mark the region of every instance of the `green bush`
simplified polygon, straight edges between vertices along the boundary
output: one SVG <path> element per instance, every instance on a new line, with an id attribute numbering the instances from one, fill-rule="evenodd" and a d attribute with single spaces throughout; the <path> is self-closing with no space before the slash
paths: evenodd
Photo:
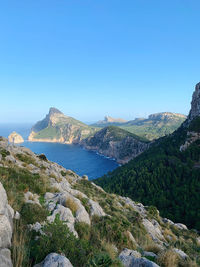
<path id="1" fill-rule="evenodd" d="M 38 155 L 38 158 L 42 160 L 47 161 L 47 156 L 46 158 L 45 154 L 42 154 Z"/>
<path id="2" fill-rule="evenodd" d="M 91 246 L 88 241 L 76 238 L 69 230 L 68 226 L 57 217 L 54 223 L 45 225 L 42 230 L 46 235 L 42 235 L 36 240 L 32 238 L 31 250 L 31 254 L 30 256 L 33 263 L 41 262 L 50 252 L 62 253 L 68 258 L 74 267 L 82 267 L 86 266 L 89 259 L 94 256 L 94 250 Z"/>
<path id="3" fill-rule="evenodd" d="M 26 203 L 22 206 L 21 213 L 20 211 L 23 220 L 28 224 L 33 224 L 37 222 L 43 222 L 46 218 L 48 216 L 48 212 L 44 207 L 40 206 L 37 204 Z"/>
<path id="4" fill-rule="evenodd" d="M 107 267 L 111 266 L 113 262 L 109 255 L 106 253 L 102 253 L 95 255 L 89 262 L 89 267 Z"/>
<path id="5" fill-rule="evenodd" d="M 0 153 L 2 156 L 4 158 L 9 155 L 10 155 L 10 152 L 4 149 L 2 149 L 1 148 Z"/>

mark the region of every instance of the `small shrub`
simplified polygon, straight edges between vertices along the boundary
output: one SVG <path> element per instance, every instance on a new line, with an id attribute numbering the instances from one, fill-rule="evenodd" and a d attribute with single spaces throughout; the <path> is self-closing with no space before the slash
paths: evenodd
<path id="1" fill-rule="evenodd" d="M 90 258 L 89 265 L 91 267 L 107 267 L 111 266 L 113 262 L 109 255 L 106 253 L 102 253 L 95 255 L 91 260 Z"/>
<path id="2" fill-rule="evenodd" d="M 76 230 L 78 234 L 80 239 L 82 239 L 89 240 L 90 238 L 90 226 L 87 224 L 83 222 L 77 222 L 75 225 L 75 230 Z"/>
<path id="3" fill-rule="evenodd" d="M 37 222 L 43 222 L 46 218 L 48 216 L 48 212 L 44 207 L 40 206 L 37 204 L 25 203 L 22 207 L 21 211 L 22 219 L 28 224 L 33 224 Z"/>
<path id="4" fill-rule="evenodd" d="M 42 160 L 47 161 L 47 156 L 46 158 L 45 154 L 42 154 L 38 155 L 38 158 Z"/>
<path id="5" fill-rule="evenodd" d="M 64 178 L 66 175 L 66 171 L 65 173 L 62 169 L 61 174 Z"/>
<path id="6" fill-rule="evenodd" d="M 86 240 L 77 239 L 69 230 L 68 226 L 58 218 L 51 224 L 46 224 L 41 230 L 46 234 L 40 236 L 37 240 L 33 239 L 31 246 L 31 259 L 33 263 L 37 263 L 42 261 L 49 253 L 53 252 L 57 253 L 62 254 L 62 253 L 69 259 L 73 266 L 77 266 L 86 267 L 86 264 L 88 261 L 94 254 L 93 248 L 91 246 Z"/>
<path id="7" fill-rule="evenodd" d="M 17 159 L 27 164 L 30 164 L 37 165 L 35 161 L 32 157 L 27 155 L 21 154 L 17 153 L 19 154 L 16 154 Z"/>
<path id="8" fill-rule="evenodd" d="M 10 152 L 4 149 L 1 149 L 0 151 L 0 155 L 1 154 L 4 159 L 5 157 L 10 155 Z"/>

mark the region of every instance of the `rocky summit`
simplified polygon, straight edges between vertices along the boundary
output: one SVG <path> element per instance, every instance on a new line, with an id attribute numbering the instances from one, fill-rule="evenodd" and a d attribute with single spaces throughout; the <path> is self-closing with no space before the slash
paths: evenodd
<path id="1" fill-rule="evenodd" d="M 0 137 L 0 263 L 0 267 L 23 266 L 47 267 L 61 266 L 65 267 L 120 266 L 132 267 L 143 266 L 149 267 L 164 266 L 195 266 L 199 255 L 200 243 L 200 238 L 197 232 L 189 230 L 186 226 L 180 223 L 176 223 L 160 216 L 159 212 L 154 206 L 146 206 L 129 198 L 105 192 L 102 188 L 87 180 L 87 175 L 81 177 L 72 171 L 64 168 L 55 163 L 48 160 L 44 154 L 38 155 L 26 148 L 9 144 L 7 139 Z M 166 262 L 172 263 L 176 262 L 176 265 L 165 265 Z"/>
<path id="2" fill-rule="evenodd" d="M 195 88 L 195 90 L 192 97 L 191 108 L 188 118 L 188 120 L 189 122 L 193 120 L 195 117 L 200 116 L 200 83 L 198 83 Z"/>
<path id="3" fill-rule="evenodd" d="M 57 142 L 69 144 L 74 143 L 78 143 L 83 139 L 94 133 L 97 130 L 93 127 L 91 127 L 71 117 L 64 115 L 62 112 L 55 108 L 50 108 L 49 112 L 44 119 L 38 122 L 32 127 L 31 132 L 29 136 L 29 141 L 40 142 Z"/>

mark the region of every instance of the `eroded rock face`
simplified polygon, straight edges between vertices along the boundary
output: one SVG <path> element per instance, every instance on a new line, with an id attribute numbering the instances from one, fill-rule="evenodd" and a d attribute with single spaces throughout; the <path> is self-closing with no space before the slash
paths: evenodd
<path id="1" fill-rule="evenodd" d="M 17 133 L 16 132 L 12 132 L 9 136 L 8 139 L 10 143 L 17 143 L 15 144 L 19 143 L 23 143 L 24 141 L 23 137 Z"/>
<path id="2" fill-rule="evenodd" d="M 36 267 L 59 267 L 57 266 L 64 267 L 73 267 L 70 261 L 64 256 L 60 255 L 56 253 L 52 253 L 48 255 L 47 255 L 43 262 L 40 263 L 36 265 L 33 266 Z"/>
<path id="3" fill-rule="evenodd" d="M 10 267 L 12 266 L 11 255 L 10 251 L 12 234 L 13 230 L 13 222 L 14 212 L 12 208 L 8 205 L 7 196 L 6 192 L 2 184 L 0 182 L 0 266 L 3 267 Z"/>
<path id="4" fill-rule="evenodd" d="M 198 83 L 195 88 L 195 90 L 192 97 L 191 108 L 188 118 L 189 121 L 193 120 L 195 117 L 200 116 L 200 83 Z"/>

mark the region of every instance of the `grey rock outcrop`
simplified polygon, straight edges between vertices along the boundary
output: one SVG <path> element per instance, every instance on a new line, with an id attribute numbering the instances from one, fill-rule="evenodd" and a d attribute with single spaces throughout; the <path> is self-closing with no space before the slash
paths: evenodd
<path id="1" fill-rule="evenodd" d="M 56 253 L 52 253 L 48 255 L 47 255 L 43 262 L 42 262 L 38 264 L 34 265 L 34 267 L 73 267 L 70 261 L 64 256 L 60 255 Z"/>
<path id="2" fill-rule="evenodd" d="M 188 118 L 188 120 L 189 122 L 193 120 L 195 117 L 200 116 L 200 83 L 198 83 L 195 88 L 195 90 L 192 97 L 191 108 Z"/>
<path id="3" fill-rule="evenodd" d="M 0 267 L 12 267 L 11 254 L 9 249 L 11 246 L 11 241 L 13 229 L 13 224 L 14 210 L 8 205 L 7 196 L 6 192 L 2 184 L 0 182 Z"/>
<path id="4" fill-rule="evenodd" d="M 141 254 L 138 252 L 133 250 L 125 249 L 120 253 L 119 258 L 123 265 L 123 266 L 128 267 L 160 267 L 157 264 L 145 258 L 141 257 Z"/>

